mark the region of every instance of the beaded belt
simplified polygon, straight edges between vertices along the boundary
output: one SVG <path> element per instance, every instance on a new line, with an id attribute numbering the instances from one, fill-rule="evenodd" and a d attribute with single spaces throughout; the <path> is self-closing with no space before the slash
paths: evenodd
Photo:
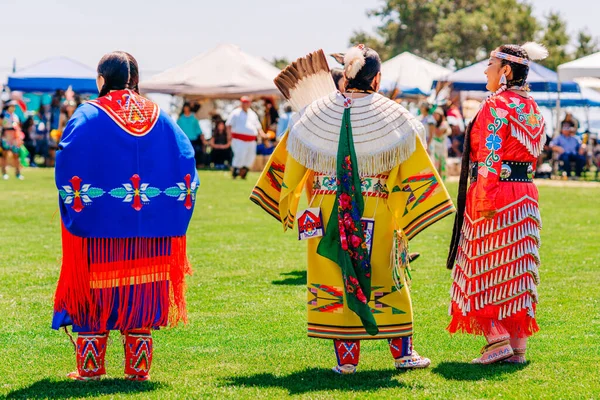
<path id="1" fill-rule="evenodd" d="M 388 196 L 388 192 L 386 186 L 388 175 L 381 174 L 373 176 L 361 176 L 361 187 L 363 196 L 387 198 Z M 314 176 L 312 190 L 313 195 L 320 195 L 335 194 L 337 190 L 337 184 L 335 176 L 320 174 L 316 173 Z"/>
<path id="2" fill-rule="evenodd" d="M 499 181 L 503 182 L 533 182 L 533 164 L 529 162 L 502 161 Z M 477 163 L 472 163 L 470 173 L 471 182 L 477 181 L 478 173 L 478 167 Z"/>

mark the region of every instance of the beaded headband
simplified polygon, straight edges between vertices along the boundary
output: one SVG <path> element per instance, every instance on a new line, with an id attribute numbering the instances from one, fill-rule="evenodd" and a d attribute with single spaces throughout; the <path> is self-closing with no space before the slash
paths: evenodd
<path id="1" fill-rule="evenodd" d="M 525 58 L 519 57 L 509 54 L 497 51 L 492 51 L 490 56 L 521 64 L 528 66 L 530 64 L 530 60 L 529 60 Z"/>

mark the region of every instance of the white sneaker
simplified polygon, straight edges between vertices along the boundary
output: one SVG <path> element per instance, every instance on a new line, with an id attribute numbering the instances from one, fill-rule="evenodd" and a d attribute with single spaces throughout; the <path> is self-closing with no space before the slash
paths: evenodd
<path id="1" fill-rule="evenodd" d="M 430 359 L 420 356 L 414 349 L 411 355 L 400 358 L 395 360 L 395 368 L 399 370 L 413 369 L 420 368 L 425 368 L 429 367 L 431 363 Z"/>
<path id="2" fill-rule="evenodd" d="M 9 175 L 8 174 L 4 174 L 3 177 L 4 180 L 8 180 L 9 179 Z"/>
<path id="3" fill-rule="evenodd" d="M 17 176 L 16 174 L 16 179 L 20 180 L 24 180 L 24 176 L 20 174 L 18 174 Z"/>

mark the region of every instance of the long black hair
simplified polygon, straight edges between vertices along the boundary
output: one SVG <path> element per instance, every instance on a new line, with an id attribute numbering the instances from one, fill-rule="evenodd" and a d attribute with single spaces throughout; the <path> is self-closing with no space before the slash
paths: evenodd
<path id="1" fill-rule="evenodd" d="M 136 59 L 129 53 L 125 52 L 125 54 L 128 60 L 129 66 L 129 73 L 128 88 L 135 92 L 135 93 L 139 94 L 139 67 Z"/>
<path id="2" fill-rule="evenodd" d="M 516 86 L 521 86 L 525 85 L 526 80 L 528 76 L 529 68 L 530 66 L 502 59 L 500 64 L 503 66 L 508 65 L 512 68 L 513 78 L 507 82 L 507 87 Z M 498 48 L 498 51 L 508 54 L 512 55 L 529 60 L 529 57 L 525 49 L 518 45 L 512 44 L 506 44 L 508 45 L 503 45 Z"/>
<path id="3" fill-rule="evenodd" d="M 97 70 L 98 75 L 104 77 L 104 84 L 100 91 L 99 96 L 101 97 L 107 95 L 112 90 L 118 90 L 127 89 L 130 77 L 130 70 L 129 61 L 126 53 L 119 51 L 113 52 L 103 56 L 98 65 Z"/>
<path id="4" fill-rule="evenodd" d="M 353 79 L 347 79 L 346 85 L 346 89 L 352 89 L 369 91 L 375 89 L 372 85 L 373 80 L 381 70 L 381 60 L 379 54 L 374 50 L 365 46 L 362 51 L 365 59 L 365 63 Z"/>

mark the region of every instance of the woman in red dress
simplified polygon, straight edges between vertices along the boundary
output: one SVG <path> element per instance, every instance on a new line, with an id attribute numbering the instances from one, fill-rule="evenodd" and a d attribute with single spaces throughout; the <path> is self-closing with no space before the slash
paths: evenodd
<path id="1" fill-rule="evenodd" d="M 547 50 L 533 42 L 522 45 L 503 45 L 492 52 L 486 72 L 488 89 L 493 93 L 484 103 L 467 131 L 459 191 L 458 208 L 448 262 L 453 277 L 450 312 L 452 319 L 448 329 L 451 333 L 460 332 L 486 336 L 487 344 L 473 363 L 488 364 L 499 361 L 525 363 L 526 339 L 539 329 L 535 319 L 537 293 L 541 220 L 538 205 L 538 191 L 532 179 L 536 161 L 543 148 L 545 139 L 543 119 L 536 103 L 527 93 L 526 82 L 530 61 L 547 57 Z M 468 176 L 471 182 L 467 191 Z"/>

